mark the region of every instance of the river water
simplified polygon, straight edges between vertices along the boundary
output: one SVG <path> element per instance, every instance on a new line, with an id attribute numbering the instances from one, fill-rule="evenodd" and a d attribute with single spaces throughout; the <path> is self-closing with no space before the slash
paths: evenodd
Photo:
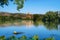
<path id="1" fill-rule="evenodd" d="M 50 22 L 44 23 L 40 21 L 34 22 L 30 20 L 29 21 L 23 20 L 25 21 L 19 21 L 9 22 L 9 21 L 2 23 L 0 23 L 0 36 L 4 36 L 3 35 L 7 37 L 7 38 L 11 36 L 22 37 L 20 36 L 26 35 L 28 37 L 33 37 L 34 35 L 38 35 L 40 39 L 49 38 L 49 37 L 53 37 L 57 40 L 59 40 L 60 38 L 60 24 Z M 19 32 L 24 32 L 21 34 L 16 34 L 18 35 L 13 34 L 14 31 Z"/>

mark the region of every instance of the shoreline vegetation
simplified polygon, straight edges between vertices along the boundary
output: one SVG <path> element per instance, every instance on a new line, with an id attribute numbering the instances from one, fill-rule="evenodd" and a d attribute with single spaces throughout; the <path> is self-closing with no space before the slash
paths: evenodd
<path id="1" fill-rule="evenodd" d="M 56 40 L 54 39 L 56 38 L 52 37 L 41 39 L 37 36 L 39 35 L 35 35 L 32 37 L 28 38 L 28 37 L 24 35 L 18 38 L 14 36 L 9 36 L 11 37 L 7 38 L 4 36 L 0 36 L 0 40 Z"/>
<path id="2" fill-rule="evenodd" d="M 60 21 L 60 14 L 57 10 L 57 12 L 49 11 L 44 14 L 32 14 L 26 13 L 28 14 L 20 13 L 12 13 L 4 12 L 0 12 L 0 22 L 8 21 L 17 20 L 33 20 L 34 22 L 37 21 L 50 22 L 60 22 L 59 19 Z"/>

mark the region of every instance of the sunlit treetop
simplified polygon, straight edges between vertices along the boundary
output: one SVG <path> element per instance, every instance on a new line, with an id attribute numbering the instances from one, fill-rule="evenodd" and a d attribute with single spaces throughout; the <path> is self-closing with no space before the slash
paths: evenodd
<path id="1" fill-rule="evenodd" d="M 10 2 L 10 1 L 17 5 L 17 9 L 19 12 L 19 9 L 23 8 L 24 2 L 26 0 L 0 0 L 0 6 L 3 7 L 4 7 L 4 5 L 8 6 Z"/>

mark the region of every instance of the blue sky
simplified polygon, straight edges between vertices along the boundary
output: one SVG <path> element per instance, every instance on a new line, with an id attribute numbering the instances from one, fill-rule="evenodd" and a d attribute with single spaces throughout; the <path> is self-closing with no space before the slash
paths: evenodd
<path id="1" fill-rule="evenodd" d="M 26 13 L 30 12 L 32 14 L 36 13 L 39 14 L 44 14 L 48 11 L 60 11 L 60 0 L 27 0 L 26 2 L 25 0 L 24 7 L 19 11 L 16 10 L 16 5 L 14 5 L 14 4 L 10 2 L 9 6 L 4 6 L 4 8 L 0 7 L 0 13 L 1 11 L 6 12 L 12 12 L 13 13 L 17 12 L 21 13 L 19 12 Z"/>

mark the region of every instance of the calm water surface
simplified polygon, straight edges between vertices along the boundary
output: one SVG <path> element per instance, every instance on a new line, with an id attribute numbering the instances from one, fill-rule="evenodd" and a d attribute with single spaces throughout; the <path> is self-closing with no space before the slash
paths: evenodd
<path id="1" fill-rule="evenodd" d="M 27 21 L 21 21 L 17 22 L 19 21 L 13 21 L 15 22 L 10 22 L 0 23 L 0 36 L 1 36 L 5 35 L 7 38 L 11 36 L 21 37 L 22 35 L 26 35 L 27 37 L 31 37 L 35 35 L 38 35 L 40 38 L 41 39 L 52 37 L 53 37 L 57 40 L 59 40 L 60 38 L 60 24 L 54 23 L 49 22 L 51 23 L 45 23 L 38 21 L 39 22 Z M 13 34 L 14 31 L 21 32 L 23 32 L 23 34 L 16 34 L 18 35 Z"/>

